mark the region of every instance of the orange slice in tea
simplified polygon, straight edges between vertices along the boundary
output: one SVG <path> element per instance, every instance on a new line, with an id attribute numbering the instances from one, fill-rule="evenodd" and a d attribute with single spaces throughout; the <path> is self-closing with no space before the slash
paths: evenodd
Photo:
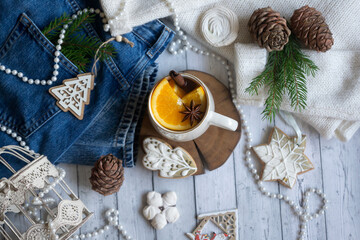
<path id="1" fill-rule="evenodd" d="M 203 113 L 205 113 L 207 105 L 207 102 L 205 93 L 204 89 L 200 86 L 184 96 L 182 99 L 183 103 L 188 106 L 190 106 L 191 100 L 194 100 L 195 104 L 196 105 L 201 104 L 200 111 Z"/>
<path id="2" fill-rule="evenodd" d="M 195 104 L 202 104 L 201 108 L 203 113 L 206 108 L 206 98 L 204 90 L 200 87 L 194 90 L 187 94 L 182 98 L 178 96 L 180 91 L 176 92 L 174 88 L 166 78 L 163 78 L 160 82 L 156 87 L 152 95 L 151 100 L 151 106 L 152 112 L 157 122 L 164 127 L 172 130 L 181 131 L 187 130 L 193 127 L 190 124 L 189 120 L 182 122 L 184 116 L 181 112 L 185 110 L 183 103 L 189 106 L 191 101 L 194 100 Z"/>
<path id="3" fill-rule="evenodd" d="M 169 83 L 172 88 L 177 95 L 181 98 L 185 96 L 186 94 L 186 92 L 176 84 L 174 80 L 171 79 L 167 81 L 169 82 Z"/>

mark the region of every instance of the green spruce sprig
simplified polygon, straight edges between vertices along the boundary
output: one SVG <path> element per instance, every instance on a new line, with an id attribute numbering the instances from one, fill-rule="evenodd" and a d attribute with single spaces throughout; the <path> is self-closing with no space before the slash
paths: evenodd
<path id="1" fill-rule="evenodd" d="M 51 38 L 55 36 L 59 37 L 58 36 L 62 27 L 64 24 L 68 24 L 71 20 L 71 17 L 66 13 L 65 13 L 60 17 L 55 19 L 46 27 L 42 31 L 44 35 L 50 39 Z"/>
<path id="2" fill-rule="evenodd" d="M 102 43 L 98 38 L 94 37 L 89 37 L 80 32 L 82 28 L 84 28 L 85 24 L 93 23 L 95 20 L 96 14 L 86 12 L 79 15 L 76 19 L 72 19 L 69 15 L 65 13 L 60 17 L 55 19 L 46 27 L 42 31 L 45 36 L 55 45 L 56 45 L 59 38 L 60 31 L 62 30 L 64 24 L 68 24 L 69 26 L 65 33 L 65 37 L 63 41 L 61 52 L 73 63 L 77 66 L 80 71 L 85 72 L 88 68 L 94 57 L 97 50 Z M 105 60 L 112 56 L 116 54 L 115 48 L 111 44 L 107 44 L 99 50 L 99 57 L 101 61 Z M 73 22 L 70 24 L 68 23 Z"/>
<path id="3" fill-rule="evenodd" d="M 262 86 L 268 88 L 268 96 L 264 103 L 265 107 L 262 113 L 264 119 L 268 119 L 271 123 L 275 116 L 275 114 L 279 111 L 285 92 L 289 97 L 291 106 L 296 112 L 306 108 L 307 92 L 306 77 L 311 75 L 314 77 L 316 72 L 319 68 L 315 64 L 309 57 L 302 52 L 300 44 L 295 37 L 291 35 L 288 42 L 282 51 L 274 51 L 269 53 L 265 69 L 262 73 L 253 79 L 246 91 L 251 95 L 258 95 L 258 91 Z"/>

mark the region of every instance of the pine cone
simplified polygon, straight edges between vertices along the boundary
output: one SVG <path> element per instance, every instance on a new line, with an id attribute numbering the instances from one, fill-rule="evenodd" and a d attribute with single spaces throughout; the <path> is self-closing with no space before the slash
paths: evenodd
<path id="1" fill-rule="evenodd" d="M 296 36 L 303 44 L 311 49 L 318 51 L 325 52 L 331 48 L 334 42 L 331 31 L 325 21 L 325 19 L 319 11 L 306 5 L 296 10 L 291 18 L 291 28 L 293 32 Z"/>
<path id="2" fill-rule="evenodd" d="M 260 47 L 266 48 L 268 52 L 274 51 L 278 51 L 282 50 L 284 46 L 288 43 L 291 32 L 287 26 L 287 22 L 284 18 L 280 16 L 280 13 L 273 10 L 269 7 L 266 8 L 258 9 L 252 15 L 248 23 L 248 26 L 250 33 L 255 41 L 257 42 Z"/>
<path id="3" fill-rule="evenodd" d="M 124 179 L 124 169 L 122 165 L 122 161 L 111 154 L 106 155 L 99 158 L 92 169 L 90 180 L 93 190 L 105 196 L 118 192 L 118 191 L 123 183 Z"/>

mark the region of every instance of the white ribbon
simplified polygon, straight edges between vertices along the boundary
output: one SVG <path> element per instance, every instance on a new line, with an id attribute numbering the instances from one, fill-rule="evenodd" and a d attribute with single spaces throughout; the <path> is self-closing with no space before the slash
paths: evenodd
<path id="1" fill-rule="evenodd" d="M 297 135 L 297 144 L 300 145 L 302 140 L 302 133 L 292 114 L 288 112 L 280 110 L 279 113 L 282 118 L 285 122 L 287 124 L 293 128 Z"/>
<path id="2" fill-rule="evenodd" d="M 204 14 L 201 20 L 201 30 L 204 37 L 207 42 L 213 46 L 220 47 L 229 45 L 234 42 L 237 37 L 239 28 L 239 23 L 237 15 L 231 10 L 222 6 L 218 6 L 208 10 Z"/>

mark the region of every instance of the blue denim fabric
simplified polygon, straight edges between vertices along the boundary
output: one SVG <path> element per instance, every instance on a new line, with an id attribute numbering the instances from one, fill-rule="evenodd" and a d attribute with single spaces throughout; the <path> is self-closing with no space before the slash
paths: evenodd
<path id="1" fill-rule="evenodd" d="M 121 156 L 126 167 L 133 167 L 137 156 L 137 138 L 141 126 L 136 124 L 141 121 L 142 115 L 145 111 L 146 106 L 145 102 L 147 94 L 151 89 L 154 84 L 157 71 L 157 64 L 152 64 L 140 75 L 134 84 L 128 100 L 125 106 L 122 100 L 116 96 L 109 100 L 108 106 L 93 122 L 70 149 L 63 154 L 58 162 L 67 163 L 80 163 L 86 165 L 93 165 L 94 161 L 102 155 L 110 153 L 116 156 Z"/>
<path id="2" fill-rule="evenodd" d="M 156 75 L 157 67 L 154 62 L 171 40 L 174 32 L 157 20 L 135 28 L 132 33 L 124 35 L 131 41 L 135 43 L 134 49 L 123 43 L 114 43 L 118 55 L 99 65 L 94 89 L 91 94 L 90 104 L 86 106 L 83 120 L 78 120 L 70 113 L 61 111 L 56 105 L 56 101 L 48 92 L 49 86 L 31 85 L 24 83 L 18 78 L 0 71 L 0 124 L 11 129 L 24 139 L 34 151 L 48 156 L 49 160 L 55 163 L 62 162 L 84 164 L 92 164 L 102 154 L 112 153 L 124 160 L 125 166 L 134 166 L 134 155 L 138 151 L 133 148 L 136 131 L 136 125 L 140 118 L 141 109 L 145 100 L 145 94 L 152 86 Z M 11 69 L 15 69 L 22 72 L 28 77 L 42 79 L 49 79 L 52 75 L 55 46 L 41 33 L 40 29 L 44 28 L 50 21 L 66 12 L 72 15 L 85 7 L 97 7 L 98 1 L 74 0 L 54 0 L 50 1 L 36 0 L 30 1 L 10 0 L 0 2 L 0 21 L 2 25 L 0 32 L 0 62 Z M 57 84 L 61 84 L 64 79 L 72 78 L 78 74 L 79 70 L 61 53 L 59 63 L 60 67 Z M 111 36 L 102 31 L 102 24 L 99 19 L 94 25 L 87 24 L 82 33 L 88 36 L 98 37 L 103 41 Z M 7 145 L 18 145 L 16 141 L 8 135 L 0 131 L 0 146 Z M 9 172 L 0 165 L 0 177 L 8 176 Z M 11 165 L 18 170 L 23 164 L 15 161 Z"/>

